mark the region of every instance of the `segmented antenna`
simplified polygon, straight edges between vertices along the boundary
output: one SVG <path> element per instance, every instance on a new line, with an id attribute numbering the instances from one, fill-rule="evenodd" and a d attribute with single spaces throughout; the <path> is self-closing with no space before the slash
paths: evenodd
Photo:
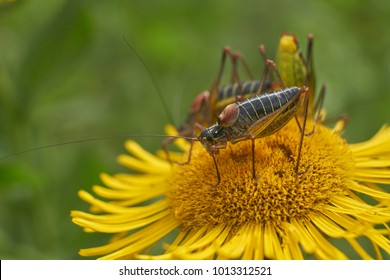
<path id="1" fill-rule="evenodd" d="M 127 45 L 130 49 L 137 57 L 141 62 L 147 71 L 151 79 L 153 85 L 157 93 L 162 104 L 166 114 L 169 122 L 173 125 L 174 124 L 172 116 L 170 113 L 170 112 L 160 89 L 159 84 L 157 80 L 150 69 L 146 63 L 138 53 L 130 44 L 124 35 L 123 38 Z"/>
<path id="2" fill-rule="evenodd" d="M 192 141 L 198 141 L 198 139 L 193 137 L 180 136 L 176 136 L 157 134 L 130 134 L 126 135 L 106 136 L 100 137 L 86 138 L 59 143 L 46 145 L 39 147 L 28 149 L 18 152 L 10 154 L 0 157 L 0 161 L 23 154 L 30 152 L 35 151 L 62 146 L 78 143 L 93 141 L 115 139 L 131 138 L 148 137 L 165 137 L 186 139 Z M 141 62 L 147 71 L 151 79 L 153 85 L 160 99 L 166 113 L 169 122 L 172 124 L 174 123 L 165 101 L 162 94 L 157 80 L 149 68 L 146 63 L 134 48 L 130 44 L 123 35 L 123 38 L 129 48 L 137 57 Z"/>
<path id="3" fill-rule="evenodd" d="M 34 148 L 28 149 L 18 152 L 6 155 L 2 157 L 0 157 L 0 161 L 17 156 L 23 154 L 31 152 L 45 149 L 58 147 L 78 143 L 94 141 L 118 139 L 131 138 L 135 138 L 156 137 L 167 138 L 167 137 L 180 139 L 184 139 L 192 141 L 199 141 L 199 139 L 195 137 L 177 136 L 172 135 L 156 134 L 129 134 L 127 135 L 106 136 L 100 137 L 86 138 L 59 143 L 46 145 Z"/>

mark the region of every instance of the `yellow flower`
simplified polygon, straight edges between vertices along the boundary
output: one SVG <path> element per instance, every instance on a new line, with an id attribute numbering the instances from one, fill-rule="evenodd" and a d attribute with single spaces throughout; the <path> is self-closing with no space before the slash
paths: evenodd
<path id="1" fill-rule="evenodd" d="M 347 243 L 354 254 L 351 258 L 380 259 L 390 254 L 389 226 L 390 216 L 390 194 L 375 184 L 390 185 L 390 127 L 385 126 L 369 141 L 357 144 L 348 144 L 341 138 L 337 127 L 332 130 L 319 124 L 312 135 L 304 137 L 301 162 L 299 168 L 302 173 L 297 175 L 294 169 L 300 137 L 300 132 L 293 120 L 276 134 L 256 140 L 255 160 L 258 180 L 252 179 L 251 156 L 251 141 L 243 141 L 223 149 L 217 157 L 221 180 L 219 187 L 214 187 L 217 181 L 213 159 L 198 142 L 194 145 L 190 164 L 172 165 L 166 161 L 161 153 L 155 155 L 146 151 L 133 141 L 126 141 L 126 148 L 131 155 L 119 155 L 119 163 L 138 173 L 110 175 L 102 174 L 101 178 L 106 187 L 94 186 L 92 191 L 103 199 L 99 199 L 84 191 L 80 191 L 79 196 L 90 205 L 94 214 L 77 211 L 72 211 L 73 222 L 88 231 L 115 234 L 108 244 L 98 247 L 80 250 L 81 256 L 98 256 L 103 259 L 298 259 L 308 258 L 327 259 L 347 259 L 351 256 L 334 244 Z M 189 145 L 183 139 L 177 142 L 184 153 L 170 153 L 172 159 L 186 160 Z M 313 122 L 308 120 L 307 127 L 313 127 Z M 160 253 L 154 254 L 155 248 L 160 249 Z M 172 126 L 168 133 L 173 134 Z"/>

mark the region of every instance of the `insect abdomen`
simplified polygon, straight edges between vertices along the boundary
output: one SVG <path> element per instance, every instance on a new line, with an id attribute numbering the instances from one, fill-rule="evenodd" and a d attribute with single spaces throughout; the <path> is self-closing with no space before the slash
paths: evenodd
<path id="1" fill-rule="evenodd" d="M 283 89 L 279 91 L 268 94 L 262 94 L 238 103 L 238 106 L 241 108 L 240 113 L 245 119 L 249 119 L 253 121 L 259 120 L 276 111 L 283 107 L 300 92 L 300 89 L 296 87 L 289 88 Z"/>
<path id="2" fill-rule="evenodd" d="M 216 111 L 220 111 L 224 108 L 228 105 L 236 101 L 236 97 L 240 95 L 245 98 L 249 98 L 253 97 L 257 93 L 261 83 L 261 81 L 248 81 L 238 84 L 238 83 L 231 85 L 224 86 L 219 88 L 218 93 L 218 97 L 216 106 L 217 110 Z M 261 92 L 267 92 L 272 86 L 271 82 L 266 81 L 263 86 Z M 219 107 L 221 110 L 218 110 Z"/>

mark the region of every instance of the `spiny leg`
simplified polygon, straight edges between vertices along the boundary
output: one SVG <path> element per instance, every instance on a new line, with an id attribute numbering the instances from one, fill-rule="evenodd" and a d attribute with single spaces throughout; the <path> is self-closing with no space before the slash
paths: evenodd
<path id="1" fill-rule="evenodd" d="M 264 44 L 260 44 L 262 45 L 259 45 L 258 49 L 263 60 L 264 64 L 265 64 L 268 59 L 267 58 L 266 53 L 266 49 Z"/>
<path id="2" fill-rule="evenodd" d="M 163 140 L 162 145 L 162 149 L 164 152 L 167 160 L 172 166 L 173 162 L 172 159 L 170 157 L 169 153 L 167 149 L 167 145 L 171 143 L 176 139 L 172 137 L 167 137 L 167 138 Z"/>
<path id="3" fill-rule="evenodd" d="M 307 78 L 307 84 L 308 86 L 310 82 L 310 79 L 315 77 L 314 73 L 313 60 L 313 46 L 314 36 L 311 34 L 308 35 L 307 44 L 306 60 Z M 309 85 L 311 86 L 313 86 L 314 85 Z M 311 96 L 310 96 L 311 98 L 313 97 Z"/>
<path id="4" fill-rule="evenodd" d="M 221 178 L 218 166 L 217 160 L 215 154 L 215 152 L 212 152 L 211 155 L 212 155 L 216 170 L 217 180 L 217 184 L 213 186 L 215 187 L 218 187 L 221 181 Z"/>
<path id="5" fill-rule="evenodd" d="M 313 57 L 313 48 L 314 36 L 311 34 L 309 34 L 307 40 L 307 49 L 305 62 L 306 68 L 306 81 L 305 86 L 306 84 L 309 88 L 309 117 L 313 117 L 313 113 L 316 111 L 313 111 L 313 103 L 315 99 L 316 83 L 314 68 Z"/>
<path id="6" fill-rule="evenodd" d="M 269 69 L 271 66 L 278 81 L 278 85 L 282 88 L 284 88 L 285 87 L 279 72 L 275 63 L 274 62 L 274 61 L 267 59 L 265 62 L 264 70 L 263 73 L 260 86 L 257 92 L 256 91 L 256 95 L 259 95 L 261 92 L 263 88 L 269 72 Z"/>
<path id="7" fill-rule="evenodd" d="M 232 84 L 240 82 L 240 80 L 238 76 L 238 67 L 237 60 L 239 61 L 244 69 L 245 72 L 249 79 L 250 80 L 254 80 L 254 76 L 253 76 L 249 67 L 242 54 L 238 52 L 230 52 L 229 51 L 228 56 L 229 54 L 232 60 L 232 67 L 233 65 L 232 71 L 231 82 Z"/>
<path id="8" fill-rule="evenodd" d="M 270 64 L 272 67 L 277 80 L 279 85 L 280 85 L 281 88 L 285 88 L 285 86 L 280 74 L 274 61 L 273 62 L 271 59 Z"/>
<path id="9" fill-rule="evenodd" d="M 307 109 L 311 111 L 310 117 L 313 117 L 313 111 L 316 116 L 314 117 L 314 121 L 312 130 L 308 133 L 305 134 L 305 136 L 308 136 L 314 133 L 316 124 L 320 120 L 320 116 L 324 100 L 326 89 L 326 83 L 324 82 L 321 87 L 321 88 L 318 99 L 314 107 L 315 108 L 309 108 Z M 309 100 L 308 107 L 310 107 L 312 103 L 310 102 L 310 98 L 314 97 L 309 90 L 308 96 Z M 308 115 L 309 113 L 305 114 Z"/>
<path id="10" fill-rule="evenodd" d="M 217 76 L 213 84 L 213 87 L 211 88 L 218 90 L 218 88 L 220 84 L 221 79 L 224 71 L 226 60 L 226 56 L 231 54 L 230 48 L 228 47 L 224 47 L 223 49 L 221 61 L 219 70 L 217 74 Z"/>
<path id="11" fill-rule="evenodd" d="M 321 119 L 321 113 L 325 97 L 326 91 L 326 83 L 324 82 L 321 87 L 320 93 L 316 103 L 315 103 L 313 111 L 316 115 L 314 119 L 315 120 L 315 124 L 314 125 L 317 123 L 324 123 L 329 122 L 336 121 L 336 125 L 334 129 L 335 133 L 340 133 L 343 131 L 347 124 L 349 120 L 348 116 L 344 115 L 334 118 L 329 118 Z"/>
<path id="12" fill-rule="evenodd" d="M 270 62 L 271 64 L 271 60 L 266 60 L 264 64 L 264 68 L 262 76 L 260 85 L 256 93 L 256 95 L 259 95 L 261 93 L 262 89 L 263 88 L 268 75 L 269 67 Z"/>
<path id="13" fill-rule="evenodd" d="M 319 122 L 320 120 L 321 113 L 325 97 L 326 91 L 326 83 L 324 82 L 321 87 L 321 88 L 317 101 L 314 106 L 313 111 L 316 116 L 315 117 L 315 122 Z"/>
<path id="14" fill-rule="evenodd" d="M 239 55 L 237 54 L 239 53 L 229 53 L 230 55 L 232 66 L 232 72 L 230 82 L 232 84 L 241 82 L 240 81 L 240 80 L 238 72 L 237 60 Z"/>
<path id="15" fill-rule="evenodd" d="M 209 105 L 208 115 L 207 117 L 209 125 L 211 125 L 211 119 L 214 114 L 215 116 L 215 111 L 214 111 L 218 96 L 218 91 L 224 71 L 227 55 L 232 59 L 232 74 L 231 79 L 232 83 L 236 83 L 240 84 L 237 67 L 237 59 L 240 61 L 248 75 L 252 78 L 249 68 L 246 63 L 241 54 L 231 52 L 230 47 L 224 47 L 222 54 L 221 62 L 220 67 L 218 71 L 217 76 L 213 84 L 210 92 Z M 237 90 L 237 96 L 238 100 L 242 96 L 241 89 Z"/>
<path id="16" fill-rule="evenodd" d="M 189 163 L 191 159 L 194 141 L 195 140 L 190 140 L 190 147 L 188 157 L 186 161 L 184 162 L 173 161 L 170 157 L 169 153 L 167 148 L 168 144 L 172 143 L 173 141 L 177 139 L 177 137 L 168 137 L 162 141 L 162 150 L 164 151 L 167 161 L 171 164 L 175 163 L 179 165 L 184 165 Z M 192 132 L 193 134 L 195 130 L 193 128 Z"/>
<path id="17" fill-rule="evenodd" d="M 235 53 L 230 53 L 230 57 L 231 55 L 233 69 L 232 70 L 231 83 L 234 84 L 238 84 L 236 92 L 235 102 L 243 100 L 242 83 L 239 77 L 237 60 L 240 62 L 244 69 L 247 75 L 250 80 L 254 80 L 254 78 L 243 56 L 243 55 L 238 52 L 233 52 Z"/>
<path id="18" fill-rule="evenodd" d="M 244 68 L 245 71 L 248 76 L 248 77 L 250 80 L 254 80 L 254 77 L 251 72 L 248 65 L 245 60 L 242 54 L 238 53 L 235 54 L 237 55 L 239 60 Z"/>
<path id="19" fill-rule="evenodd" d="M 220 67 L 213 85 L 212 89 L 217 91 L 219 87 L 221 81 L 225 66 L 226 60 L 227 55 L 231 58 L 232 64 L 232 68 L 231 83 L 236 83 L 240 81 L 238 73 L 237 59 L 241 63 L 244 68 L 245 71 L 249 77 L 249 79 L 253 80 L 253 75 L 252 75 L 248 66 L 243 57 L 240 53 L 236 52 L 232 52 L 229 47 L 224 47 L 222 54 L 222 57 Z"/>
<path id="20" fill-rule="evenodd" d="M 297 159 L 295 170 L 297 174 L 302 174 L 305 172 L 299 172 L 299 164 L 300 162 L 302 149 L 305 132 L 307 117 L 308 113 L 309 97 L 307 89 L 306 88 L 304 103 L 304 119 L 301 134 Z M 306 169 L 305 173 L 307 171 Z"/>
<path id="21" fill-rule="evenodd" d="M 217 101 L 218 93 L 218 89 L 221 81 L 225 66 L 227 54 L 228 55 L 232 54 L 229 47 L 224 47 L 223 49 L 221 61 L 219 70 L 218 71 L 217 76 L 213 84 L 210 92 L 208 116 L 207 117 L 209 125 L 211 125 L 211 119 L 215 112 L 214 111 L 215 105 Z"/>
<path id="22" fill-rule="evenodd" d="M 237 53 L 231 53 L 230 55 L 232 63 L 232 67 L 233 67 L 232 71 L 231 82 L 233 84 L 237 84 L 237 88 L 236 92 L 235 101 L 239 101 L 243 99 L 242 86 L 242 84 L 241 84 L 238 72 L 237 61 L 240 55 Z"/>
<path id="23" fill-rule="evenodd" d="M 191 160 L 192 153 L 194 141 L 190 141 L 190 148 L 188 152 L 189 153 L 188 156 L 187 160 L 184 162 L 180 162 L 176 161 L 177 164 L 180 165 L 184 165 L 188 164 Z"/>
<path id="24" fill-rule="evenodd" d="M 297 125 L 299 129 L 301 134 L 304 134 L 304 136 L 308 136 L 312 135 L 315 131 L 315 124 L 313 124 L 313 126 L 312 130 L 308 133 L 304 133 L 304 127 L 303 129 L 299 121 L 297 116 L 295 115 L 294 117 Z M 304 113 L 304 117 L 305 119 L 305 115 Z"/>
<path id="25" fill-rule="evenodd" d="M 191 159 L 192 153 L 193 148 L 194 140 L 191 140 L 190 143 L 190 147 L 188 156 L 187 161 L 183 162 L 177 162 L 176 160 L 176 163 L 180 165 L 184 165 L 189 163 Z M 192 132 L 191 130 L 192 136 L 193 139 L 195 135 L 195 132 L 198 128 L 198 130 L 202 130 L 205 128 L 202 125 L 197 122 L 195 122 L 192 127 Z"/>
<path id="26" fill-rule="evenodd" d="M 307 94 L 306 92 L 305 95 L 308 95 L 309 102 L 307 108 L 308 106 L 307 110 L 308 112 L 304 111 L 303 114 L 303 118 L 307 118 L 309 114 L 309 111 L 310 110 L 314 110 L 316 117 L 314 118 L 314 122 L 312 130 L 308 133 L 305 133 L 305 132 L 299 122 L 297 115 L 294 116 L 296 122 L 299 129 L 302 134 L 303 132 L 305 136 L 309 136 L 313 134 L 315 131 L 315 124 L 319 121 L 320 117 L 320 113 L 322 109 L 324 97 L 325 95 L 326 85 L 327 84 L 323 83 L 319 96 L 319 97 L 315 106 L 314 109 L 311 108 L 309 109 L 310 105 L 310 99 L 311 95 L 310 92 L 310 88 Z"/>
<path id="27" fill-rule="evenodd" d="M 256 176 L 255 163 L 255 137 L 253 136 L 251 136 L 252 152 L 252 176 L 254 180 L 256 180 L 259 178 Z"/>

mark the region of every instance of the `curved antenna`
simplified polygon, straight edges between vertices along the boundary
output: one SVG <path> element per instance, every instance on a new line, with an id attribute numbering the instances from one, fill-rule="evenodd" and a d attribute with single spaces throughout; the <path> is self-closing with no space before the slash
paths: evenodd
<path id="1" fill-rule="evenodd" d="M 199 139 L 195 137 L 177 136 L 172 135 L 154 134 L 136 134 L 132 135 L 124 135 L 108 136 L 100 137 L 86 138 L 75 140 L 59 143 L 46 145 L 34 148 L 24 150 L 14 153 L 10 154 L 0 157 L 0 161 L 17 156 L 23 154 L 35 151 L 62 146 L 78 143 L 93 141 L 104 140 L 116 139 L 131 138 L 157 137 L 171 138 L 178 139 L 184 139 L 192 141 L 199 141 Z"/>
<path id="2" fill-rule="evenodd" d="M 93 141 L 115 139 L 131 138 L 152 137 L 161 137 L 177 139 L 184 139 L 192 141 L 199 141 L 199 139 L 195 137 L 177 136 L 158 134 L 135 134 L 133 135 L 129 134 L 127 135 L 123 135 L 109 136 L 86 138 L 53 144 L 46 145 L 34 148 L 32 148 L 13 153 L 0 157 L 0 161 L 17 156 L 23 154 L 35 151 L 62 146 L 78 143 Z M 147 71 L 150 77 L 154 87 L 161 101 L 167 116 L 169 123 L 174 124 L 173 119 L 169 111 L 160 89 L 159 85 L 155 77 L 149 68 L 146 63 L 134 48 L 133 48 L 124 35 L 123 38 L 127 45 L 130 49 L 136 56 L 141 62 Z"/>
<path id="3" fill-rule="evenodd" d="M 159 84 L 157 80 L 150 69 L 146 63 L 138 53 L 130 44 L 124 35 L 123 38 L 127 45 L 130 49 L 136 56 L 141 62 L 147 71 L 151 79 L 153 85 L 157 93 L 162 104 L 166 114 L 169 122 L 173 125 L 174 124 L 172 116 L 170 113 L 170 112 L 160 89 Z"/>

